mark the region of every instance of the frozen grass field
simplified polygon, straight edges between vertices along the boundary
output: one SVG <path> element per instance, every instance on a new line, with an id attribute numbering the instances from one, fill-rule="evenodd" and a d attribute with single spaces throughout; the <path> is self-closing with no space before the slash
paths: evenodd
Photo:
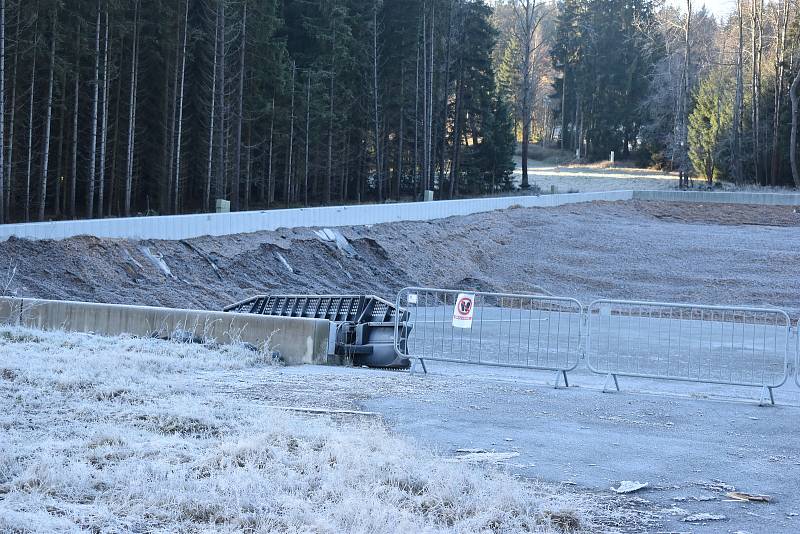
<path id="1" fill-rule="evenodd" d="M 353 396 L 364 392 L 365 380 L 361 374 L 339 374 L 323 392 L 313 367 L 297 368 L 284 378 L 284 369 L 267 364 L 259 354 L 239 347 L 208 347 L 144 339 L 95 337 L 77 334 L 51 333 L 1 327 L 0 336 L 0 532 L 209 532 L 516 532 L 609 531 L 638 524 L 643 519 L 610 499 L 515 477 L 493 464 L 455 461 L 425 449 L 387 430 L 381 418 L 370 414 L 309 414 L 279 408 L 305 406 L 350 408 Z M 375 392 L 404 389 L 417 398 L 425 398 L 425 383 L 412 384 L 394 373 L 376 373 L 371 382 Z"/>

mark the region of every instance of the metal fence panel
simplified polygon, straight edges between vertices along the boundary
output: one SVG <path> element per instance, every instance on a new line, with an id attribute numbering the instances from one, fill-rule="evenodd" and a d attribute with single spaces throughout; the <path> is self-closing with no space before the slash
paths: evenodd
<path id="1" fill-rule="evenodd" d="M 410 312 L 407 323 L 396 322 L 395 340 L 397 353 L 421 361 L 428 360 L 548 370 L 564 373 L 573 370 L 578 364 L 581 356 L 582 306 L 576 299 L 538 295 L 524 295 L 425 288 L 405 288 L 398 295 L 396 305 Z M 468 328 L 459 328 L 452 325 L 457 296 L 463 292 L 474 296 L 472 325 Z M 405 340 L 402 347 L 398 340 Z"/>
<path id="2" fill-rule="evenodd" d="M 783 385 L 788 378 L 788 351 L 791 327 L 790 317 L 783 310 L 747 307 L 731 307 L 601 299 L 590 304 L 587 310 L 587 364 L 592 372 L 614 376 L 628 376 L 760 387 L 771 389 Z"/>
<path id="3" fill-rule="evenodd" d="M 794 371 L 795 375 L 795 382 L 799 389 L 800 387 L 800 320 L 798 320 L 796 324 L 795 333 L 796 342 L 795 349 L 795 367 Z"/>

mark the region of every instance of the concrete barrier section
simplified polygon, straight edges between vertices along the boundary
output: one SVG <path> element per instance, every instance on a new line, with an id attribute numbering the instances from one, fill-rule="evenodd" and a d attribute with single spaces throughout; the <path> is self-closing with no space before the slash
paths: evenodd
<path id="1" fill-rule="evenodd" d="M 638 190 L 633 192 L 633 199 L 640 200 L 678 202 L 709 203 L 744 204 L 778 206 L 800 206 L 800 193 L 772 193 L 739 191 L 735 192 L 715 191 L 676 191 Z"/>
<path id="2" fill-rule="evenodd" d="M 16 325 L 19 323 L 22 299 L 6 298 L 0 298 L 0 323 Z"/>
<path id="3" fill-rule="evenodd" d="M 268 342 L 270 350 L 279 352 L 286 364 L 326 364 L 330 331 L 330 321 L 320 319 L 286 318 L 207 311 L 52 300 L 0 298 L 0 321 L 45 330 L 60 330 L 93 333 L 110 336 L 124 334 L 145 337 L 169 337 L 178 332 L 221 343 L 246 342 L 258 346 Z"/>

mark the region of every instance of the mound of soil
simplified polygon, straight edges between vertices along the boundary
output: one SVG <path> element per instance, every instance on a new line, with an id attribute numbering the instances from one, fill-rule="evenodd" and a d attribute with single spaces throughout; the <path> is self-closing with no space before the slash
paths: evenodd
<path id="1" fill-rule="evenodd" d="M 0 265 L 17 267 L 7 293 L 32 297 L 214 309 L 258 293 L 374 293 L 392 300 L 399 289 L 409 285 L 530 293 L 542 287 L 554 294 L 576 297 L 585 303 L 600 297 L 725 304 L 772 305 L 796 313 L 800 307 L 800 288 L 796 272 L 800 259 L 800 216 L 791 208 L 679 204 L 632 201 L 627 202 L 574 204 L 555 208 L 514 209 L 426 222 L 405 222 L 337 229 L 347 242 L 310 228 L 175 241 L 132 241 L 83 237 L 57 241 L 10 240 L 0 244 Z"/>

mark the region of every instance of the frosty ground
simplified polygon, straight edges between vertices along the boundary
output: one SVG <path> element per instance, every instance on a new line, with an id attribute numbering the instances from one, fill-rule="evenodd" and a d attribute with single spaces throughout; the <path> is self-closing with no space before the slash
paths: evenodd
<path id="1" fill-rule="evenodd" d="M 464 385 L 458 379 L 435 382 L 412 381 L 407 374 L 362 373 L 354 369 L 273 367 L 263 355 L 238 347 L 208 347 L 153 340 L 97 337 L 1 328 L 0 341 L 0 532 L 92 531 L 99 532 L 253 531 L 260 532 L 534 532 L 639 530 L 654 519 L 623 500 L 514 477 L 511 471 L 476 465 L 474 457 L 449 451 L 441 455 L 390 431 L 377 414 L 344 412 L 366 398 L 406 394 L 419 399 L 444 394 Z M 337 408 L 339 413 L 292 411 L 286 408 Z"/>
<path id="2" fill-rule="evenodd" d="M 587 532 L 796 532 L 800 525 L 797 481 L 800 476 L 800 444 L 796 436 L 800 393 L 790 388 L 777 389 L 778 407 L 757 407 L 751 392 L 701 386 L 665 386 L 651 382 L 623 380 L 624 393 L 602 394 L 598 379 L 581 372 L 572 377 L 572 388 L 556 390 L 546 384 L 550 374 L 431 363 L 429 375 L 337 367 L 275 367 L 262 354 L 237 347 L 209 347 L 162 341 L 39 332 L 7 328 L 0 330 L 0 514 L 0 530 L 35 531 L 79 530 L 112 531 L 240 530 L 290 532 L 490 532 L 561 531 L 579 527 Z M 771 496 L 771 503 L 732 502 L 724 495 L 733 489 Z M 617 495 L 608 490 L 626 480 L 649 483 L 637 493 Z"/>

